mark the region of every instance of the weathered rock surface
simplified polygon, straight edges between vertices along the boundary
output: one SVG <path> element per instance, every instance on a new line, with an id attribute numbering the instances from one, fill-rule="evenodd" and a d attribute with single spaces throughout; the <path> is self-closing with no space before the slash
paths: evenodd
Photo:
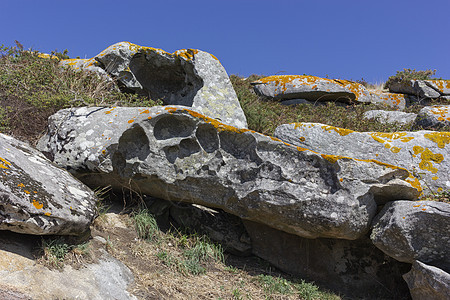
<path id="1" fill-rule="evenodd" d="M 294 75 L 279 75 L 262 78 L 252 83 L 255 92 L 259 95 L 277 100 L 283 100 L 300 98 L 312 101 L 325 101 L 329 100 L 347 102 L 356 101 L 357 95 L 362 99 L 365 97 L 370 98 L 370 95 L 363 85 L 353 82 L 345 80 L 338 80 L 316 77 L 317 76 Z"/>
<path id="2" fill-rule="evenodd" d="M 438 105 L 436 106 L 426 106 L 419 112 L 418 117 L 415 123 L 415 126 L 419 126 L 426 129 L 431 129 L 440 128 L 446 126 L 450 126 L 450 105 Z"/>
<path id="3" fill-rule="evenodd" d="M 387 256 L 372 244 L 367 237 L 352 241 L 337 239 L 326 239 L 322 238 L 314 239 L 303 238 L 273 229 L 264 225 L 249 221 L 244 222 L 252 242 L 253 253 L 282 270 L 306 280 L 310 280 L 321 286 L 337 292 L 343 296 L 348 296 L 352 299 L 409 299 L 408 288 L 401 275 L 410 270 L 410 265 L 398 262 Z"/>
<path id="4" fill-rule="evenodd" d="M 373 159 L 405 168 L 418 175 L 423 187 L 430 187 L 424 189 L 424 193 L 446 190 L 450 188 L 450 145 L 450 133 L 429 131 L 383 133 L 375 132 L 359 132 L 316 123 L 298 123 L 296 124 L 283 124 L 275 130 L 274 136 L 288 143 L 303 147 L 322 153 L 353 157 L 359 159 Z"/>
<path id="5" fill-rule="evenodd" d="M 450 95 L 450 80 L 411 80 L 403 82 L 395 82 L 390 84 L 389 87 L 390 92 L 406 94 L 414 95 L 420 98 L 438 98 L 442 96 Z"/>
<path id="6" fill-rule="evenodd" d="M 413 300 L 431 299 L 436 300 L 445 300 L 450 299 L 450 274 L 438 268 L 431 266 L 429 266 L 419 261 L 415 261 L 410 272 L 409 272 L 403 276 L 409 287 L 411 295 Z"/>
<path id="7" fill-rule="evenodd" d="M 245 116 L 226 72 L 216 57 L 206 52 L 194 49 L 185 49 L 170 53 L 160 49 L 139 46 L 128 42 L 121 42 L 110 46 L 93 58 L 87 60 L 75 59 L 61 61 L 61 65 L 68 65 L 73 67 L 106 73 L 118 80 L 125 89 L 134 91 L 148 96 L 154 100 L 160 100 L 169 105 L 182 105 L 190 107 L 209 117 L 217 119 L 226 124 L 246 129 L 247 125 Z"/>
<path id="8" fill-rule="evenodd" d="M 128 300 L 137 298 L 127 292 L 128 286 L 134 281 L 133 274 L 124 264 L 114 258 L 105 251 L 97 263 L 90 264 L 79 269 L 75 269 L 70 266 L 65 266 L 63 270 L 51 270 L 42 265 L 37 264 L 32 254 L 33 244 L 29 237 L 7 233 L 0 236 L 0 296 L 2 291 L 14 291 L 14 294 L 24 298 L 11 298 L 15 299 L 31 299 L 35 300 L 58 299 L 72 299 L 101 300 L 105 299 Z"/>
<path id="9" fill-rule="evenodd" d="M 96 198 L 91 190 L 67 172 L 55 166 L 38 151 L 26 144 L 6 135 L 0 134 L 0 229 L 29 234 L 40 234 L 77 235 L 86 231 L 96 214 Z"/>
<path id="10" fill-rule="evenodd" d="M 383 104 L 400 109 L 403 109 L 415 99 L 409 96 L 366 89 L 362 84 L 356 82 L 345 80 L 321 78 L 320 77 L 300 75 L 279 75 L 277 76 L 271 76 L 263 78 L 252 83 L 254 90 L 258 95 L 275 100 L 280 100 L 284 102 L 288 100 L 300 98 L 310 101 L 337 101 L 349 103 L 354 102 Z"/>
<path id="11" fill-rule="evenodd" d="M 373 110 L 371 110 L 364 113 L 364 118 L 369 119 L 378 119 L 378 121 L 386 123 L 398 123 L 403 125 L 411 123 L 411 126 L 417 117 L 417 114 L 398 111 Z"/>
<path id="12" fill-rule="evenodd" d="M 400 261 L 405 262 L 412 263 L 416 260 L 439 267 L 448 272 L 450 271 L 450 204 L 441 202 L 431 201 L 395 201 L 385 205 L 382 210 L 375 218 L 373 222 L 373 228 L 371 236 L 374 245 L 390 256 Z"/>
<path id="13" fill-rule="evenodd" d="M 327 237 L 355 239 L 365 234 L 376 211 L 376 201 L 400 199 L 416 199 L 419 187 L 404 180 L 411 175 L 404 169 L 368 160 L 357 160 L 330 155 L 321 155 L 309 150 L 288 145 L 276 139 L 248 130 L 228 126 L 183 107 L 121 108 L 85 108 L 61 110 L 50 118 L 49 134 L 40 141 L 39 148 L 47 153 L 57 165 L 68 169 L 84 182 L 91 186 L 112 185 L 118 188 L 131 185 L 144 193 L 161 199 L 193 203 L 220 209 L 246 219 L 261 222 L 278 229 L 305 237 Z"/>

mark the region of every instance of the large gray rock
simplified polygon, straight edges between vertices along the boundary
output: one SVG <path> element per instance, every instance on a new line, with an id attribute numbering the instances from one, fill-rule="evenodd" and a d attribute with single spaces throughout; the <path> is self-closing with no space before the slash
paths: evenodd
<path id="1" fill-rule="evenodd" d="M 322 78 L 314 76 L 298 75 L 276 75 L 262 78 L 252 83 L 255 92 L 259 95 L 276 100 L 298 99 L 299 98 L 311 101 L 324 101 L 329 100 L 345 102 L 358 101 L 369 102 L 370 94 L 366 88 L 362 85 L 352 81 Z"/>
<path id="2" fill-rule="evenodd" d="M 294 123 L 280 125 L 275 131 L 274 136 L 288 143 L 313 150 L 320 153 L 347 156 L 359 159 L 374 159 L 386 163 L 399 166 L 407 169 L 419 178 L 425 193 L 440 192 L 450 188 L 450 146 L 450 133 L 429 131 L 382 133 L 378 132 L 359 132 L 316 123 Z"/>
<path id="3" fill-rule="evenodd" d="M 309 101 L 319 102 L 324 101 L 357 102 L 382 104 L 400 109 L 404 109 L 412 101 L 414 101 L 413 97 L 402 95 L 366 89 L 362 84 L 356 82 L 345 80 L 321 78 L 316 76 L 296 75 L 279 75 L 277 76 L 271 76 L 260 79 L 252 83 L 254 89 L 257 94 L 264 97 L 285 102 L 292 99 L 296 99 L 300 98 Z"/>
<path id="4" fill-rule="evenodd" d="M 6 135 L 0 134 L 0 230 L 10 230 L 15 232 L 31 234 L 40 234 L 77 235 L 85 232 L 96 215 L 96 197 L 92 191 L 66 171 L 56 167 L 38 151 L 26 144 Z"/>
<path id="5" fill-rule="evenodd" d="M 418 190 L 405 180 L 410 175 L 406 170 L 368 160 L 365 161 L 320 154 L 286 144 L 276 139 L 248 130 L 228 126 L 183 107 L 119 108 L 82 108 L 61 110 L 50 118 L 49 133 L 40 142 L 39 148 L 47 153 L 57 165 L 68 169 L 90 186 L 109 185 L 120 188 L 129 186 L 146 194 L 163 199 L 193 203 L 222 209 L 239 217 L 264 223 L 275 228 L 306 237 L 331 237 L 347 239 L 355 239 L 365 234 L 376 211 L 376 200 L 413 199 L 418 196 Z"/>
<path id="6" fill-rule="evenodd" d="M 134 277 L 129 268 L 102 249 L 100 250 L 101 254 L 97 262 L 89 264 L 77 269 L 67 265 L 61 270 L 51 270 L 37 262 L 33 256 L 35 241 L 31 240 L 29 236 L 8 233 L 0 235 L 0 296 L 5 296 L 1 291 L 14 291 L 16 298 L 4 297 L 0 299 L 31 299 L 35 300 L 58 299 L 108 300 L 134 300 L 138 298 L 130 294 L 127 290 L 134 281 Z"/>
<path id="7" fill-rule="evenodd" d="M 185 49 L 170 53 L 150 47 L 144 47 L 127 42 L 121 42 L 110 46 L 93 58 L 88 60 L 73 59 L 61 61 L 61 65 L 101 72 L 100 74 L 106 73 L 117 80 L 125 89 L 134 91 L 147 96 L 154 100 L 162 100 L 164 104 L 189 106 L 209 117 L 221 120 L 223 123 L 241 128 L 246 128 L 247 124 L 245 116 L 228 76 L 218 59 L 209 53 L 194 49 Z"/>
<path id="8" fill-rule="evenodd" d="M 403 125 L 413 123 L 417 117 L 417 114 L 398 111 L 375 110 L 371 110 L 364 113 L 364 118 L 369 119 L 376 119 L 380 122 L 393 124 L 394 123 L 398 123 Z"/>
<path id="9" fill-rule="evenodd" d="M 414 95 L 420 98 L 438 98 L 443 96 L 450 95 L 450 80 L 411 80 L 407 81 L 397 82 L 390 83 L 389 88 L 390 92 L 406 94 Z"/>
<path id="10" fill-rule="evenodd" d="M 371 235 L 371 239 L 376 246 L 391 257 L 403 262 L 413 263 L 416 259 L 425 263 L 437 266 L 448 272 L 450 271 L 450 204 L 441 202 L 431 201 L 396 201 L 386 204 L 382 210 L 373 221 L 373 229 Z"/>
<path id="11" fill-rule="evenodd" d="M 305 280 L 313 281 L 319 286 L 332 290 L 341 295 L 345 299 L 395 299 L 408 299 L 408 287 L 401 276 L 411 268 L 409 264 L 399 262 L 387 256 L 372 244 L 368 236 L 353 241 L 338 239 L 328 239 L 324 238 L 310 239 L 300 237 L 273 229 L 264 225 L 249 221 L 243 221 L 251 238 L 253 253 L 257 256 L 267 261 L 282 271 L 289 273 Z"/>
<path id="12" fill-rule="evenodd" d="M 409 287 L 411 295 L 413 300 L 421 300 L 425 299 L 430 300 L 446 300 L 450 299 L 450 274 L 438 268 L 431 266 L 429 266 L 419 261 L 415 261 L 410 272 L 409 272 L 403 276 Z"/>
<path id="13" fill-rule="evenodd" d="M 422 109 L 419 113 L 415 125 L 425 129 L 432 129 L 441 128 L 445 126 L 450 126 L 450 105 L 437 105 L 435 106 L 427 106 Z"/>

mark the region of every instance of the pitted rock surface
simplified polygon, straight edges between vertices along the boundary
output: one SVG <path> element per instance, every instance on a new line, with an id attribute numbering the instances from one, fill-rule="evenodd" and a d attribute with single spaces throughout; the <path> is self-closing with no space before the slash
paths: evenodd
<path id="1" fill-rule="evenodd" d="M 416 260 L 439 267 L 448 272 L 450 271 L 450 204 L 441 202 L 431 201 L 396 201 L 386 204 L 382 210 L 376 217 L 373 222 L 373 229 L 371 235 L 372 242 L 382 251 L 399 261 L 412 263 Z"/>
<path id="2" fill-rule="evenodd" d="M 78 235 L 86 231 L 96 214 L 96 198 L 91 190 L 71 175 L 65 170 L 56 167 L 38 151 L 34 150 L 30 146 L 11 137 L 1 134 L 0 136 L 0 230 L 8 230 L 20 233 L 39 234 Z"/>
<path id="3" fill-rule="evenodd" d="M 397 93 L 408 94 L 417 96 L 421 98 L 435 98 L 444 97 L 450 95 L 450 80 L 410 80 L 405 82 L 395 82 L 390 84 L 389 88 L 390 92 Z"/>
<path id="4" fill-rule="evenodd" d="M 433 129 L 440 128 L 446 126 L 450 126 L 450 105 L 438 105 L 434 106 L 427 106 L 422 109 L 419 113 L 416 121 L 416 125 L 428 129 Z"/>
<path id="5" fill-rule="evenodd" d="M 411 126 L 417 117 L 417 114 L 398 111 L 373 110 L 371 110 L 364 113 L 364 118 L 369 119 L 376 119 L 380 122 L 389 123 L 398 123 L 403 125 L 411 123 Z"/>
<path id="6" fill-rule="evenodd" d="M 415 261 L 410 272 L 402 276 L 409 286 L 412 299 L 415 300 L 428 299 L 445 300 L 450 299 L 450 274 L 438 268 L 427 265 L 419 261 Z"/>
<path id="7" fill-rule="evenodd" d="M 417 175 L 422 183 L 422 187 L 429 186 L 422 191 L 426 194 L 432 192 L 440 192 L 450 188 L 450 140 L 450 132 L 425 131 L 385 133 L 375 132 L 358 132 L 317 123 L 294 123 L 280 125 L 275 131 L 274 136 L 286 142 L 322 153 L 348 156 L 360 159 L 374 159 L 382 162 L 399 166 L 408 169 L 412 173 Z"/>
<path id="8" fill-rule="evenodd" d="M 134 91 L 147 96 L 154 100 L 162 100 L 165 105 L 182 105 L 191 107 L 205 115 L 219 120 L 224 123 L 241 128 L 247 128 L 246 119 L 226 71 L 216 57 L 209 53 L 194 49 L 184 49 L 169 53 L 161 49 L 140 46 L 127 42 L 121 42 L 110 46 L 93 58 L 87 60 L 77 59 L 64 60 L 59 64 L 76 68 L 97 71 L 101 74 L 105 73 L 118 80 L 124 89 Z"/>
<path id="9" fill-rule="evenodd" d="M 368 160 L 358 160 L 330 155 L 322 155 L 309 150 L 289 145 L 279 140 L 248 130 L 229 126 L 184 107 L 128 108 L 100 108 L 96 107 L 61 110 L 50 118 L 49 134 L 41 139 L 39 147 L 51 157 L 56 164 L 68 169 L 88 185 L 112 185 L 118 188 L 131 185 L 143 193 L 162 199 L 187 202 L 221 209 L 245 219 L 257 221 L 281 230 L 306 237 L 331 237 L 347 239 L 355 239 L 365 234 L 376 211 L 376 199 L 415 199 L 420 192 L 406 180 L 411 175 L 404 169 Z"/>

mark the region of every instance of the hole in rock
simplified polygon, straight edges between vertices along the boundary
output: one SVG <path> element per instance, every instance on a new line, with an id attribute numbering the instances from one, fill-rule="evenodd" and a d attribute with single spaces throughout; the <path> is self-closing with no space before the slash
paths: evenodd
<path id="1" fill-rule="evenodd" d="M 143 88 L 147 91 L 150 98 L 154 100 L 160 99 L 167 105 L 174 104 L 179 105 L 192 106 L 194 98 L 197 92 L 203 85 L 203 80 L 196 74 L 192 63 L 182 60 L 176 56 L 165 54 L 162 55 L 155 52 L 149 52 L 147 53 L 138 53 L 134 55 L 129 64 L 130 69 Z"/>
<path id="2" fill-rule="evenodd" d="M 154 126 L 154 135 L 156 139 L 160 140 L 164 140 L 179 137 L 188 137 L 192 134 L 195 129 L 196 125 L 194 121 L 185 116 L 165 115 L 158 120 Z"/>
<path id="3" fill-rule="evenodd" d="M 150 152 L 149 144 L 149 140 L 143 128 L 137 125 L 136 125 L 131 128 L 125 131 L 119 139 L 118 150 L 123 156 L 126 160 L 137 157 L 141 160 L 145 160 Z"/>
<path id="4" fill-rule="evenodd" d="M 196 133 L 196 135 L 197 139 L 201 146 L 207 153 L 211 153 L 215 151 L 219 148 L 219 141 L 216 129 L 212 125 L 208 124 L 202 124 L 197 128 Z"/>
<path id="5" fill-rule="evenodd" d="M 198 143 L 193 139 L 185 139 L 181 141 L 179 145 L 180 150 L 178 156 L 179 158 L 183 158 L 188 157 L 191 155 L 200 151 L 200 147 Z"/>

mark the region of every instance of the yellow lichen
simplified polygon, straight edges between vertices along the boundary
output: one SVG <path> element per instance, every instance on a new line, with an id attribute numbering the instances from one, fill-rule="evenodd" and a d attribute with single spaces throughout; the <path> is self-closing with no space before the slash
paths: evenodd
<path id="1" fill-rule="evenodd" d="M 431 152 L 428 148 L 424 148 L 419 146 L 414 146 L 413 150 L 416 155 L 421 154 L 420 159 L 421 157 L 421 162 L 419 162 L 419 167 L 420 169 L 429 171 L 433 173 L 434 174 L 438 172 L 438 169 L 434 167 L 432 162 L 438 163 L 442 162 L 444 158 L 442 154 L 438 153 L 435 154 Z"/>
<path id="2" fill-rule="evenodd" d="M 450 143 L 450 132 L 435 132 L 431 133 L 428 133 L 424 134 L 424 137 L 436 143 L 438 143 L 437 144 L 439 148 L 443 148 L 448 144 Z"/>
<path id="3" fill-rule="evenodd" d="M 354 132 L 353 130 L 341 128 L 336 127 L 327 125 L 322 125 L 324 126 L 321 126 L 323 130 L 330 132 L 333 130 L 334 131 L 338 133 L 339 135 L 344 136 L 345 136 L 349 134 Z"/>

